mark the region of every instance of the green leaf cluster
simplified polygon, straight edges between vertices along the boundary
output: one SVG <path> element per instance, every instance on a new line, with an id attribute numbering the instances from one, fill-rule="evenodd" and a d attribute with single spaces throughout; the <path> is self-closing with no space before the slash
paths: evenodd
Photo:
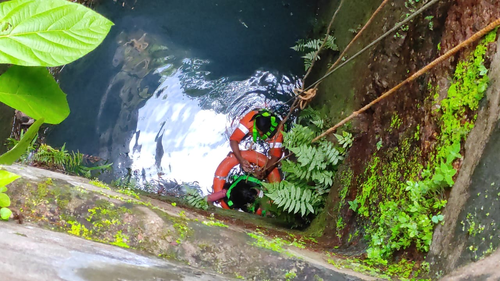
<path id="1" fill-rule="evenodd" d="M 6 186 L 7 185 L 19 178 L 20 176 L 17 175 L 4 170 L 0 170 L 0 219 L 3 220 L 8 220 L 12 214 L 12 211 L 8 208 L 11 204 L 9 196 L 5 193 L 8 190 Z"/>
<path id="2" fill-rule="evenodd" d="M 5 104 L 26 114 L 36 120 L 26 132 L 22 134 L 20 141 L 15 141 L 12 149 L 0 156 L 0 164 L 9 165 L 21 158 L 25 153 L 34 151 L 34 143 L 38 130 L 43 123 L 58 124 L 64 120 L 70 112 L 66 97 L 46 67 L 51 66 L 61 66 L 80 58 L 98 46 L 107 35 L 113 23 L 95 12 L 81 5 L 64 0 L 39 1 L 35 0 L 13 0 L 0 3 L 0 64 L 14 64 L 7 71 L 0 76 L 0 102 Z M 81 154 L 74 154 L 70 155 L 63 151 L 52 151 L 34 156 L 81 172 L 89 172 L 88 168 L 82 168 L 81 162 L 83 158 Z M 5 220 L 10 217 L 11 211 L 7 208 L 10 204 L 5 185 L 14 180 L 11 174 L 0 170 L 0 217 Z"/>
<path id="3" fill-rule="evenodd" d="M 10 143 L 15 145 L 16 148 L 21 143 L 22 143 L 24 138 L 29 135 L 35 135 L 32 141 L 27 144 L 27 148 L 20 150 L 10 150 L 24 152 L 21 156 L 12 157 L 13 160 L 21 158 L 24 164 L 35 164 L 53 170 L 63 171 L 69 174 L 72 174 L 92 178 L 94 170 L 99 174 L 111 169 L 112 163 L 105 163 L 101 165 L 96 165 L 89 163 L 85 159 L 84 155 L 79 152 L 69 152 L 65 149 L 65 145 L 60 149 L 56 149 L 46 144 L 36 145 L 36 134 L 38 127 L 34 123 L 30 128 L 27 133 L 22 133 L 21 141 L 18 141 L 14 139 L 9 139 Z M 2 158 L 10 153 L 10 151 L 0 157 L 0 164 Z"/>
<path id="4" fill-rule="evenodd" d="M 196 190 L 191 188 L 186 188 L 187 192 L 185 196 L 184 195 L 184 199 L 187 203 L 195 208 L 206 210 L 208 209 L 208 203 L 205 197 L 201 197 L 203 196 Z"/>
<path id="5" fill-rule="evenodd" d="M 308 70 L 311 66 L 313 60 L 314 60 L 315 56 L 318 51 L 323 43 L 323 39 L 312 39 L 308 40 L 301 39 L 296 42 L 296 45 L 290 48 L 296 51 L 306 53 L 302 57 L 304 61 L 305 70 Z M 331 50 L 336 51 L 340 50 L 335 42 L 336 38 L 334 36 L 328 35 L 325 45 L 325 48 Z M 320 60 L 319 54 L 316 58 L 316 60 Z"/>
<path id="6" fill-rule="evenodd" d="M 274 201 L 278 208 L 282 208 L 289 213 L 297 214 L 300 210 L 301 217 L 309 214 L 310 213 L 315 213 L 314 206 L 319 201 L 318 195 L 314 193 L 309 189 L 304 188 L 299 186 L 295 186 L 289 182 L 283 181 L 278 183 L 268 184 L 269 185 L 274 185 L 273 187 L 267 186 L 268 190 L 273 190 L 273 192 L 265 194 L 267 197 Z"/>
<path id="7" fill-rule="evenodd" d="M 325 119 L 316 111 L 309 108 L 305 108 L 298 119 L 301 124 L 295 124 L 289 132 L 284 132 L 284 147 L 292 153 L 292 158 L 282 161 L 281 168 L 285 175 L 285 179 L 279 183 L 264 183 L 265 195 L 273 201 L 273 213 L 287 221 L 293 221 L 289 215 L 300 215 L 303 219 L 311 214 L 316 214 L 323 207 L 326 195 L 332 185 L 337 167 L 344 158 L 345 152 L 352 140 L 352 135 L 344 132 L 342 145 L 346 147 L 338 146 L 325 139 L 313 144 L 312 141 L 326 125 Z"/>
<path id="8" fill-rule="evenodd" d="M 394 252 L 405 249 L 413 245 L 421 252 L 427 252 L 432 241 L 433 232 L 435 225 L 442 222 L 445 218 L 439 211 L 448 203 L 443 198 L 442 193 L 444 189 L 453 186 L 456 173 L 454 162 L 461 157 L 461 145 L 474 125 L 475 119 L 472 114 L 477 109 L 487 87 L 488 79 L 484 59 L 488 44 L 496 39 L 496 33 L 490 33 L 480 43 L 472 54 L 466 59 L 458 63 L 454 76 L 454 80 L 448 91 L 448 96 L 440 102 L 439 119 L 440 134 L 438 138 L 435 150 L 426 166 L 416 169 L 420 164 L 414 159 L 415 151 L 405 150 L 406 144 L 401 145 L 403 149 L 396 149 L 394 155 L 400 155 L 397 161 L 389 163 L 386 168 L 380 164 L 376 156 L 366 173 L 370 175 L 363 183 L 356 199 L 359 203 L 358 214 L 371 219 L 372 225 L 366 228 L 366 233 L 369 238 L 368 258 L 374 262 L 385 264 L 390 260 Z M 406 179 L 406 183 L 399 183 L 402 177 Z M 385 190 L 381 193 L 378 189 Z"/>

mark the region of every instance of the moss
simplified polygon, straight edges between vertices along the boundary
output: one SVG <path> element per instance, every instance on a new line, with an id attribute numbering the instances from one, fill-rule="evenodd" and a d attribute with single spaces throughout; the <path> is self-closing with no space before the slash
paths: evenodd
<path id="1" fill-rule="evenodd" d="M 179 244 L 184 240 L 190 235 L 192 234 L 192 229 L 189 228 L 186 222 L 180 222 L 178 223 L 174 223 L 173 226 L 176 231 L 178 235 L 178 237 L 176 241 Z"/>
<path id="2" fill-rule="evenodd" d="M 115 240 L 112 242 L 110 244 L 118 246 L 124 248 L 130 248 L 130 247 L 127 243 L 127 242 L 129 239 L 130 238 L 126 235 L 121 232 L 123 231 L 118 231 L 115 235 Z"/>
<path id="3" fill-rule="evenodd" d="M 97 179 L 94 179 L 89 181 L 89 184 L 93 185 L 97 187 L 103 188 L 109 190 L 110 190 L 110 188 L 107 184 L 102 182 Z"/>
<path id="4" fill-rule="evenodd" d="M 203 224 L 209 226 L 216 226 L 220 227 L 227 228 L 229 227 L 223 223 L 219 221 L 214 221 L 210 220 L 208 221 L 202 221 Z"/>

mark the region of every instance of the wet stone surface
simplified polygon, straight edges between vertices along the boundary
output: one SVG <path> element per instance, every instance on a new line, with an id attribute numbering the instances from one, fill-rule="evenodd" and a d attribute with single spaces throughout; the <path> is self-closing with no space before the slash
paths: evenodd
<path id="1" fill-rule="evenodd" d="M 500 232 L 498 231 L 500 216 L 500 175 L 498 172 L 498 160 L 500 157 L 500 124 L 497 125 L 484 151 L 483 156 L 475 170 L 471 180 L 471 184 L 469 190 L 469 198 L 464 208 L 460 213 L 455 232 L 456 241 L 453 244 L 460 245 L 465 243 L 464 249 L 458 261 L 458 266 L 463 265 L 472 261 L 476 261 L 491 253 L 496 249 L 500 243 Z"/>
<path id="2" fill-rule="evenodd" d="M 243 277 L 248 280 L 286 280 L 288 276 L 294 276 L 299 280 L 372 280 L 372 278 L 351 271 L 335 268 L 326 262 L 327 257 L 322 254 L 296 248 L 272 237 L 265 237 L 259 230 L 250 236 L 248 231 L 236 225 L 225 224 L 213 218 L 204 216 L 159 200 L 124 195 L 114 190 L 99 187 L 89 184 L 88 180 L 30 167 L 8 166 L 8 170 L 23 177 L 8 186 L 13 210 L 23 215 L 25 224 L 66 233 L 64 234 L 39 230 L 42 236 L 53 241 L 61 241 L 68 237 L 69 241 L 79 239 L 84 243 L 102 242 L 98 245 L 110 244 L 126 249 L 140 252 L 144 259 L 150 256 L 162 258 L 176 264 L 188 265 L 193 271 L 199 270 L 215 275 L 221 275 L 228 278 Z M 95 276 L 111 276 L 133 280 L 142 274 L 140 268 L 116 263 L 109 266 L 87 269 L 86 257 L 82 257 L 74 262 L 74 268 L 84 280 L 98 280 Z M 112 260 L 128 260 L 119 253 L 110 252 L 105 255 Z M 13 249 L 12 255 L 31 262 L 20 249 Z M 161 266 L 155 266 L 149 274 L 166 274 Z M 60 265 L 73 261 L 74 256 L 61 256 Z M 190 280 L 172 276 L 165 280 Z M 14 271 L 22 271 L 19 264 L 13 264 Z M 41 242 L 49 250 L 53 243 Z M 63 281 L 79 279 L 62 277 Z M 91 255 L 90 260 L 102 259 Z M 79 257 L 88 253 L 77 253 Z M 41 280 L 35 276 L 32 280 Z M 253 229 L 263 226 L 255 225 Z M 96 246 L 99 251 L 103 250 Z"/>

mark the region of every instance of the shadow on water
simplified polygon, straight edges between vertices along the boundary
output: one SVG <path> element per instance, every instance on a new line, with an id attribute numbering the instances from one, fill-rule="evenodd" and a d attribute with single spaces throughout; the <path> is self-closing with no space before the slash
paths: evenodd
<path id="1" fill-rule="evenodd" d="M 200 186 L 206 193 L 210 189 L 215 169 L 230 150 L 228 140 L 240 117 L 253 108 L 268 107 L 283 114 L 288 110 L 293 88 L 299 85 L 299 77 L 304 73 L 300 55 L 290 49 L 298 39 L 306 37 L 314 17 L 315 4 L 305 0 L 283 1 L 189 1 L 152 1 L 127 9 L 109 1 L 96 9 L 116 23 L 109 36 L 94 52 L 63 69 L 60 80 L 61 87 L 67 94 L 72 112 L 68 119 L 48 133 L 48 142 L 55 147 L 67 142 L 67 148 L 99 156 L 114 163 L 114 177 L 122 177 L 131 173 L 144 181 L 187 182 Z"/>

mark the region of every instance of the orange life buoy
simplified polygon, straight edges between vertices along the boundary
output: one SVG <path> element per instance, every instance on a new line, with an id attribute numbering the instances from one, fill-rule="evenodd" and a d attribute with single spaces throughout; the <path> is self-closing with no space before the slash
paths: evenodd
<path id="1" fill-rule="evenodd" d="M 213 184 L 213 191 L 214 193 L 222 191 L 224 185 L 227 177 L 229 173 L 232 168 L 239 164 L 239 162 L 232 152 L 221 162 L 216 170 L 214 179 Z M 241 151 L 242 157 L 251 163 L 263 167 L 267 163 L 268 159 L 264 154 L 254 151 Z M 267 178 L 268 182 L 280 182 L 281 178 L 279 172 L 277 168 L 274 168 Z M 230 209 L 228 205 L 222 200 L 219 200 L 223 209 Z"/>

